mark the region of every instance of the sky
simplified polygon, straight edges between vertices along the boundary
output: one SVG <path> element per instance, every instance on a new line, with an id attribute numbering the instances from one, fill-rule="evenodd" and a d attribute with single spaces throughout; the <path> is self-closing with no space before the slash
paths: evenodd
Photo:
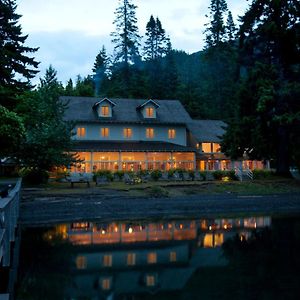
<path id="1" fill-rule="evenodd" d="M 51 64 L 57 71 L 58 80 L 65 84 L 71 77 L 74 81 L 77 75 L 86 76 L 90 74 L 96 57 L 103 45 L 106 47 L 108 54 L 113 54 L 113 48 L 110 33 L 116 29 L 113 24 L 115 11 L 120 0 L 17 0 L 17 12 L 22 16 L 19 21 L 22 27 L 23 34 L 28 34 L 26 45 L 40 48 L 35 54 L 36 60 L 40 62 L 39 68 L 40 72 L 32 83 L 37 83 L 44 74 L 47 67 Z M 209 21 L 206 16 L 209 12 L 210 0 L 133 0 L 138 7 L 136 13 L 140 35 L 144 35 L 146 25 L 151 15 L 158 17 L 171 40 L 174 49 L 181 50 L 191 53 L 201 50 L 204 44 L 204 24 Z M 246 0 L 227 0 L 228 7 L 231 11 L 235 20 L 244 13 L 249 4 Z"/>

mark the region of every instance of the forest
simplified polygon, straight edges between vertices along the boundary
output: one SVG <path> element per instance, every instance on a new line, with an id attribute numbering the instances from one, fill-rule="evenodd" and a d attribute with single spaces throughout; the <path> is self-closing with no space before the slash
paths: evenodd
<path id="1" fill-rule="evenodd" d="M 207 21 L 204 33 L 205 46 L 196 53 L 188 54 L 179 49 L 173 49 L 171 40 L 159 17 L 149 16 L 149 21 L 145 25 L 146 31 L 143 44 L 137 25 L 135 0 L 119 0 L 115 11 L 114 30 L 111 34 L 114 51 L 112 55 L 108 54 L 104 44 L 96 56 L 93 68 L 87 77 L 77 76 L 75 83 L 70 79 L 64 87 L 57 79 L 54 62 L 49 62 L 49 68 L 37 87 L 32 86 L 31 81 L 38 71 L 38 63 L 33 56 L 37 49 L 24 46 L 27 36 L 23 34 L 19 20 L 20 16 L 16 14 L 16 0 L 0 0 L 0 108 L 1 118 L 0 125 L 1 157 L 12 156 L 21 160 L 23 165 L 46 170 L 54 166 L 65 165 L 75 159 L 66 153 L 71 149 L 72 124 L 67 124 L 62 121 L 64 107 L 59 101 L 60 95 L 123 98 L 164 99 L 179 99 L 193 118 L 200 119 L 220 119 L 225 121 L 228 125 L 226 134 L 223 138 L 222 151 L 233 158 L 239 158 L 246 152 L 250 158 L 266 160 L 270 159 L 277 173 L 288 176 L 290 166 L 300 166 L 300 4 L 298 0 L 251 0 L 247 9 L 240 18 L 238 25 L 234 23 L 232 15 L 227 6 L 226 0 L 211 0 L 208 8 Z"/>

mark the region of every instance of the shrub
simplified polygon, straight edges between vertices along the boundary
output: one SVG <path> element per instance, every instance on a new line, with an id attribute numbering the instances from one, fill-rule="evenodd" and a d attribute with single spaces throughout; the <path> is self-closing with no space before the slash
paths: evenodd
<path id="1" fill-rule="evenodd" d="M 269 170 L 259 170 L 255 169 L 254 171 L 253 169 L 253 179 L 266 179 L 273 178 L 271 177 L 275 176 L 275 173 L 273 171 Z"/>
<path id="2" fill-rule="evenodd" d="M 230 179 L 231 180 L 237 180 L 235 173 L 235 171 L 233 170 L 227 171 L 229 170 L 215 170 L 217 171 L 213 171 L 213 175 L 214 179 L 219 180 L 221 180 L 226 177 Z"/>
<path id="3" fill-rule="evenodd" d="M 162 178 L 162 172 L 159 170 L 153 170 L 151 173 L 151 177 L 154 181 L 158 181 L 161 176 Z"/>
<path id="4" fill-rule="evenodd" d="M 112 181 L 113 179 L 113 175 L 111 171 L 109 170 L 97 170 L 96 172 L 95 170 L 93 177 L 94 181 L 95 181 L 97 176 L 99 176 L 106 177 L 108 181 Z"/>
<path id="5" fill-rule="evenodd" d="M 189 170 L 188 173 L 191 179 L 194 180 L 195 176 L 195 171 L 191 170 Z"/>
<path id="6" fill-rule="evenodd" d="M 200 171 L 199 173 L 203 181 L 204 180 L 205 181 L 207 176 L 207 172 L 205 171 Z"/>
<path id="7" fill-rule="evenodd" d="M 121 170 L 117 170 L 119 171 L 114 172 L 114 176 L 118 177 L 120 181 L 121 180 L 122 180 L 124 176 L 125 172 Z"/>
<path id="8" fill-rule="evenodd" d="M 169 196 L 169 192 L 166 190 L 158 186 L 152 186 L 149 190 L 149 194 L 151 197 L 158 198 L 163 197 L 167 197 Z"/>
<path id="9" fill-rule="evenodd" d="M 49 173 L 48 171 L 34 168 L 22 168 L 21 170 L 20 168 L 19 174 L 22 178 L 23 177 L 24 182 L 28 184 L 44 184 L 48 182 L 49 177 Z"/>

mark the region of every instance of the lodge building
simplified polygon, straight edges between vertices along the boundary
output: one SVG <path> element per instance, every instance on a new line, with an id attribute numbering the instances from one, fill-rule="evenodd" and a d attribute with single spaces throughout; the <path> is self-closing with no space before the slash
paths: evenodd
<path id="1" fill-rule="evenodd" d="M 126 171 L 153 170 L 158 169 L 164 171 L 176 168 L 188 170 L 232 170 L 237 162 L 233 162 L 221 152 L 220 142 L 222 136 L 225 132 L 226 126 L 224 122 L 216 120 L 193 120 L 178 100 L 115 99 L 87 97 L 69 97 L 65 96 L 60 99 L 68 105 L 65 114 L 65 120 L 76 123 L 74 137 L 75 143 L 74 150 L 83 162 L 72 168 L 72 172 L 92 172 L 97 170 Z M 245 167 L 256 168 L 263 168 L 262 162 L 239 161 L 239 164 L 243 163 Z"/>

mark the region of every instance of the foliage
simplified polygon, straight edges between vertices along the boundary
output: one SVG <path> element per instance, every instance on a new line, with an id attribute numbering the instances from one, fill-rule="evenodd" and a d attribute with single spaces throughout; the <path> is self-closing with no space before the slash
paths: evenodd
<path id="1" fill-rule="evenodd" d="M 34 184 L 32 185 L 40 184 L 44 184 L 48 182 L 49 176 L 49 172 L 46 171 L 46 170 L 28 167 L 20 169 L 19 174 L 23 179 L 23 181 L 27 184 Z"/>
<path id="2" fill-rule="evenodd" d="M 107 56 L 105 47 L 103 46 L 101 50 L 96 57 L 94 65 L 92 70 L 94 74 L 93 76 L 95 88 L 95 96 L 99 96 L 101 94 L 103 82 L 107 81 L 107 75 L 109 60 L 108 56 Z"/>
<path id="3" fill-rule="evenodd" d="M 203 180 L 205 181 L 207 176 L 207 172 L 205 171 L 201 171 L 199 172 L 202 179 Z"/>
<path id="4" fill-rule="evenodd" d="M 160 180 L 158 179 L 162 177 L 162 172 L 159 170 L 155 170 L 151 171 L 151 175 L 150 173 L 152 179 L 155 181 L 156 181 Z"/>
<path id="5" fill-rule="evenodd" d="M 269 170 L 259 170 L 255 169 L 254 171 L 253 169 L 253 179 L 270 179 L 274 177 L 275 175 L 275 173 L 273 171 Z"/>
<path id="6" fill-rule="evenodd" d="M 63 116 L 66 106 L 58 99 L 64 90 L 56 78 L 56 71 L 50 66 L 47 70 L 44 78 L 40 80 L 40 84 L 37 90 L 26 94 L 20 98 L 20 102 L 17 108 L 18 112 L 23 115 L 26 132 L 25 140 L 21 145 L 18 156 L 21 160 L 23 165 L 39 170 L 49 170 L 54 166 L 66 166 L 75 161 L 74 157 L 68 152 L 72 149 L 71 134 L 72 124 L 64 123 Z"/>
<path id="7" fill-rule="evenodd" d="M 25 130 L 22 118 L 15 113 L 10 111 L 4 107 L 0 105 L 0 145 L 1 143 L 0 152 L 0 157 L 11 156 L 9 157 L 14 157 L 19 148 L 20 144 L 24 138 Z"/>
<path id="8" fill-rule="evenodd" d="M 114 176 L 116 176 L 120 179 L 118 180 L 122 180 L 124 176 L 125 172 L 121 170 L 117 170 L 119 171 L 114 172 Z"/>
<path id="9" fill-rule="evenodd" d="M 22 35 L 22 31 L 21 27 L 18 23 L 18 21 L 21 16 L 16 13 L 16 9 L 17 5 L 15 0 L 4 0 L 0 2 L 0 105 L 4 106 L 10 109 L 15 107 L 17 100 L 17 95 L 18 95 L 31 88 L 29 80 L 34 77 L 38 71 L 36 69 L 39 63 L 31 56 L 39 48 L 31 48 L 24 45 L 28 35 Z"/>
<path id="10" fill-rule="evenodd" d="M 157 186 L 152 186 L 150 187 L 148 192 L 150 197 L 159 198 L 163 197 L 167 197 L 169 196 L 169 192 L 161 187 Z"/>
<path id="11" fill-rule="evenodd" d="M 234 170 L 226 171 L 228 170 L 216 170 L 218 171 L 213 171 L 213 175 L 214 179 L 219 180 L 221 180 L 226 177 L 230 179 L 231 180 L 237 180 L 237 178 L 236 178 Z"/>
<path id="12" fill-rule="evenodd" d="M 92 173 L 95 175 L 93 177 L 95 181 L 96 177 L 106 177 L 109 181 L 113 181 L 113 173 L 109 170 L 98 170 Z"/>

